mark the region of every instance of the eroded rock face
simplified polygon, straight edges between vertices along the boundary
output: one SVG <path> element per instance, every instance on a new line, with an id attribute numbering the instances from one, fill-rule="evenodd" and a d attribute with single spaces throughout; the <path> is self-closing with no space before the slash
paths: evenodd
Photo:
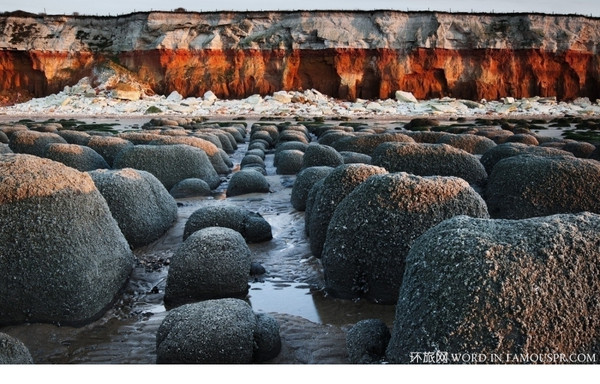
<path id="1" fill-rule="evenodd" d="M 406 259 L 406 271 L 396 307 L 395 323 L 387 353 L 388 361 L 395 363 L 409 363 L 412 351 L 440 351 L 452 353 L 501 354 L 546 354 L 598 353 L 599 309 L 597 297 L 599 286 L 598 273 L 600 216 L 588 212 L 574 215 L 568 214 L 521 220 L 499 220 L 479 219 L 462 216 L 444 221 L 421 236 L 413 245 Z"/>
<path id="2" fill-rule="evenodd" d="M 556 96 L 564 100 L 581 96 L 596 100 L 600 95 L 596 82 L 599 64 L 596 41 L 600 41 L 600 20 L 579 16 L 533 15 L 454 14 L 431 12 L 362 11 L 312 12 L 137 13 L 125 16 L 100 18 L 53 16 L 3 16 L 0 20 L 0 89 L 20 92 L 19 97 L 42 96 L 55 92 L 91 74 L 94 67 L 104 59 L 117 57 L 120 64 L 136 72 L 156 92 L 167 96 L 176 90 L 182 97 L 203 95 L 210 90 L 217 98 L 242 98 L 257 94 L 271 94 L 280 90 L 316 89 L 330 96 L 349 99 L 393 98 L 398 90 L 408 90 L 418 99 L 446 96 L 478 100 L 482 98 L 497 100 L 501 97 Z"/>

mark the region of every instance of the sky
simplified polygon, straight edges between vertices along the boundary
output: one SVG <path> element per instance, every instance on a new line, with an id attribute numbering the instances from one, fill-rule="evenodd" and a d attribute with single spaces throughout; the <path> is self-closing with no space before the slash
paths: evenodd
<path id="1" fill-rule="evenodd" d="M 82 15 L 116 15 L 140 11 L 163 10 L 168 11 L 181 7 L 189 11 L 202 11 L 233 10 L 242 11 L 251 10 L 340 9 L 355 10 L 392 9 L 404 11 L 409 10 L 431 10 L 451 12 L 533 12 L 575 14 L 600 17 L 600 0 L 545 0 L 535 1 L 513 0 L 488 1 L 482 0 L 468 0 L 462 1 L 436 0 L 432 1 L 416 0 L 306 0 L 299 2 L 294 2 L 282 0 L 220 0 L 216 1 L 196 0 L 177 0 L 173 1 L 157 0 L 105 0 L 95 1 L 65 0 L 0 0 L 0 12 L 20 10 L 35 13 L 58 14 L 70 14 L 77 12 Z"/>

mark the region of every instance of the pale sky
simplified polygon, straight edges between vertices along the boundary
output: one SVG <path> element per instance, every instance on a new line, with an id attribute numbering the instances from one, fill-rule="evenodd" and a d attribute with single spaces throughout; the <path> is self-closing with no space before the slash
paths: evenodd
<path id="1" fill-rule="evenodd" d="M 534 12 L 590 15 L 600 17 L 600 0 L 544 0 L 536 1 L 502 0 L 498 1 L 468 0 L 462 1 L 440 0 L 429 1 L 419 0 L 306 0 L 299 2 L 294 2 L 283 0 L 219 0 L 215 1 L 197 0 L 177 0 L 173 1 L 157 0 L 102 0 L 98 1 L 62 0 L 0 0 L 0 12 L 20 10 L 34 13 L 61 14 L 71 14 L 75 12 L 84 15 L 113 15 L 123 14 L 139 11 L 162 10 L 167 11 L 182 7 L 189 11 L 244 10 L 291 10 L 300 9 L 304 10 L 323 9 L 371 10 L 375 9 L 416 10 L 495 12 Z"/>

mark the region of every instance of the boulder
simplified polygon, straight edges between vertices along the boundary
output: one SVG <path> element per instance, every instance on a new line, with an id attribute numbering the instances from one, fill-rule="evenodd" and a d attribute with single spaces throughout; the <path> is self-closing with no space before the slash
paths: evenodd
<path id="1" fill-rule="evenodd" d="M 9 146 L 14 153 L 31 154 L 40 157 L 44 157 L 46 151 L 46 147 L 48 144 L 55 143 L 67 144 L 67 141 L 57 134 L 55 133 L 45 133 L 28 130 L 20 130 L 14 132 L 10 137 Z"/>
<path id="2" fill-rule="evenodd" d="M 229 297 L 245 297 L 248 291 L 248 282 L 250 270 L 250 250 L 240 233 L 226 227 L 208 227 L 192 233 L 177 250 L 171 259 L 167 279 L 164 298 L 166 304 L 174 305 L 201 300 Z"/>
<path id="3" fill-rule="evenodd" d="M 598 275 L 600 216 L 588 212 L 574 215 L 568 214 L 520 220 L 488 220 L 461 216 L 442 222 L 425 233 L 415 241 L 406 259 L 406 270 L 399 293 L 392 337 L 386 352 L 387 360 L 393 363 L 410 363 L 411 352 L 440 351 L 449 355 L 484 354 L 489 364 L 491 355 L 501 356 L 500 362 L 515 363 L 508 355 L 536 355 L 547 359 L 555 354 L 574 355 L 582 353 L 598 353 L 598 333 L 600 329 L 600 308 L 597 297 L 600 286 Z M 549 361 L 544 362 L 561 363 L 570 361 Z"/>
<path id="4" fill-rule="evenodd" d="M 121 151 L 132 148 L 134 144 L 129 141 L 118 137 L 106 136 L 91 136 L 87 144 L 87 146 L 94 150 L 102 156 L 108 164 L 108 165 L 112 167 L 115 159 Z"/>
<path id="5" fill-rule="evenodd" d="M 526 145 L 521 143 L 504 143 L 492 148 L 483 154 L 480 161 L 484 166 L 488 175 L 491 173 L 496 163 L 505 158 L 526 154 L 534 155 L 540 157 L 569 156 L 573 155 L 571 153 L 558 149 Z"/>
<path id="6" fill-rule="evenodd" d="M 156 177 L 145 171 L 141 171 L 129 168 L 117 170 L 97 170 L 89 173 L 98 189 L 107 202 L 111 212 L 123 234 L 132 247 L 138 247 L 148 244 L 162 236 L 173 224 L 177 217 L 177 203 Z"/>
<path id="7" fill-rule="evenodd" d="M 312 187 L 315 183 L 329 175 L 333 170 L 334 168 L 326 166 L 312 166 L 314 167 L 305 168 L 299 172 L 294 182 L 291 194 L 291 203 L 294 208 L 299 211 L 305 211 L 306 207 L 306 202 L 309 193 Z"/>
<path id="8" fill-rule="evenodd" d="M 210 160 L 211 163 L 217 173 L 222 174 L 227 174 L 231 171 L 225 162 L 218 147 L 206 140 L 197 137 L 187 136 L 164 136 L 164 135 L 148 143 L 151 145 L 188 145 L 201 150 L 205 152 Z"/>
<path id="9" fill-rule="evenodd" d="M 57 162 L 28 155 L 0 155 L 0 220 L 2 227 L 0 234 L 0 292 L 11 293 L 0 295 L 0 324 L 31 322 L 45 322 L 67 324 L 84 324 L 101 316 L 124 285 L 132 269 L 134 258 L 126 241 L 103 198 L 88 175 Z"/>
<path id="10" fill-rule="evenodd" d="M 373 152 L 372 164 L 383 167 L 391 173 L 398 172 L 406 172 L 421 176 L 454 176 L 462 178 L 472 184 L 480 185 L 484 184 L 487 178 L 487 174 L 483 166 L 475 156 L 465 151 L 446 144 L 413 144 L 391 142 L 382 144 Z"/>
<path id="11" fill-rule="evenodd" d="M 600 185 L 600 163 L 593 160 L 579 159 L 571 156 L 559 157 L 541 157 L 529 155 L 521 155 L 504 159 L 497 163 L 489 177 L 485 195 L 489 208 L 490 215 L 495 218 L 518 219 L 562 213 L 574 213 L 585 211 L 600 213 L 600 194 L 598 189 Z"/>
<path id="12" fill-rule="evenodd" d="M 385 142 L 407 142 L 414 143 L 414 140 L 410 137 L 401 133 L 385 133 L 383 134 L 372 134 L 342 138 L 334 142 L 331 146 L 338 151 L 348 151 L 362 153 L 370 156 L 377 146 Z"/>
<path id="13" fill-rule="evenodd" d="M 8 144 L 9 143 L 9 139 L 7 135 L 2 131 L 0 131 L 0 143 L 4 144 Z"/>
<path id="14" fill-rule="evenodd" d="M 395 99 L 400 102 L 409 103 L 418 103 L 418 101 L 415 97 L 411 92 L 408 92 L 399 90 L 395 92 Z"/>
<path id="15" fill-rule="evenodd" d="M 201 207 L 193 213 L 186 222 L 183 235 L 183 240 L 186 240 L 190 235 L 199 230 L 208 227 L 224 227 L 232 229 L 241 234 L 247 243 L 256 243 L 271 240 L 272 238 L 271 226 L 260 214 L 240 207 L 221 204 Z"/>
<path id="16" fill-rule="evenodd" d="M 355 134 L 350 132 L 335 130 L 326 131 L 323 135 L 319 136 L 318 143 L 322 145 L 327 145 L 331 146 L 335 142 L 340 139 L 350 137 L 355 137 Z"/>
<path id="17" fill-rule="evenodd" d="M 359 153 L 347 151 L 341 151 L 343 152 L 339 152 L 343 159 L 345 165 L 346 164 L 354 164 L 358 163 L 367 164 L 371 164 L 372 159 L 371 156 Z"/>
<path id="18" fill-rule="evenodd" d="M 231 197 L 251 193 L 268 193 L 270 189 L 269 183 L 264 175 L 254 170 L 242 170 L 233 174 L 229 182 L 226 194 L 227 197 Z"/>
<path id="19" fill-rule="evenodd" d="M 264 168 L 265 166 L 264 160 L 260 156 L 252 154 L 246 154 L 242 159 L 240 166 L 243 167 L 250 165 L 256 165 Z"/>
<path id="20" fill-rule="evenodd" d="M 409 131 L 405 132 L 401 132 L 412 138 L 415 142 L 420 143 L 436 144 L 443 137 L 449 135 L 448 133 L 444 132 L 420 131 Z"/>
<path id="21" fill-rule="evenodd" d="M 183 305 L 170 311 L 161 324 L 158 330 L 156 340 L 157 363 L 184 364 L 247 364 L 253 362 L 254 348 L 255 344 L 254 335 L 257 330 L 257 319 L 249 304 L 239 299 L 226 298 Z"/>
<path id="22" fill-rule="evenodd" d="M 301 170 L 303 166 L 303 162 L 304 152 L 297 150 L 284 150 L 279 152 L 274 155 L 277 159 L 276 173 L 284 175 L 292 175 L 297 173 Z"/>
<path id="23" fill-rule="evenodd" d="M 9 154 L 14 152 L 10 149 L 10 148 L 8 144 L 0 144 L 0 154 Z"/>
<path id="24" fill-rule="evenodd" d="M 59 162 L 83 172 L 99 169 L 107 169 L 109 166 L 102 156 L 89 147 L 73 144 L 67 144 L 53 143 L 47 145 L 44 157 Z"/>
<path id="25" fill-rule="evenodd" d="M 254 335 L 255 343 L 253 358 L 254 362 L 263 362 L 268 361 L 278 356 L 281 350 L 281 345 L 280 328 L 278 322 L 272 317 L 264 313 L 256 314 L 257 324 L 257 328 Z"/>
<path id="26" fill-rule="evenodd" d="M 504 142 L 513 143 L 520 143 L 532 146 L 536 146 L 540 144 L 539 143 L 535 136 L 525 133 L 518 133 L 511 136 L 506 137 L 506 141 Z"/>
<path id="27" fill-rule="evenodd" d="M 62 130 L 57 132 L 57 134 L 66 140 L 70 144 L 84 145 L 87 146 L 90 140 L 93 136 L 85 132 L 72 130 Z"/>
<path id="28" fill-rule="evenodd" d="M 494 141 L 486 137 L 472 134 L 446 134 L 438 139 L 437 144 L 447 144 L 465 151 L 472 154 L 482 154 L 497 145 Z"/>
<path id="29" fill-rule="evenodd" d="M 203 150 L 186 145 L 137 145 L 121 152 L 114 161 L 114 168 L 132 168 L 146 171 L 151 173 L 161 181 L 167 190 L 169 190 L 180 181 L 189 178 L 199 178 L 207 182 L 211 189 L 215 189 L 220 183 L 220 179 L 208 158 L 207 154 Z"/>
<path id="30" fill-rule="evenodd" d="M 335 168 L 340 165 L 344 164 L 344 159 L 340 153 L 330 146 L 313 143 L 308 145 L 304 154 L 302 162 L 302 168 L 307 168 L 317 166 L 326 166 Z"/>
<path id="31" fill-rule="evenodd" d="M 346 338 L 346 345 L 350 362 L 353 364 L 364 364 L 379 363 L 384 359 L 387 346 L 391 337 L 390 331 L 385 323 L 379 319 L 368 319 L 357 322 L 348 332 Z"/>
<path id="32" fill-rule="evenodd" d="M 307 201 L 307 206 L 308 218 L 305 214 L 305 220 L 307 220 L 310 245 L 312 254 L 317 258 L 321 257 L 322 250 L 330 220 L 339 203 L 360 184 L 370 177 L 374 175 L 386 174 L 387 172 L 384 168 L 370 165 L 358 164 L 341 165 L 334 169 L 327 177 L 323 179 L 323 185 L 319 192 L 315 197 L 309 210 L 309 206 Z"/>
<path id="33" fill-rule="evenodd" d="M 181 181 L 174 185 L 169 192 L 174 198 L 184 198 L 202 196 L 207 196 L 211 194 L 211 189 L 209 185 L 203 180 L 198 178 L 188 178 Z"/>
<path id="34" fill-rule="evenodd" d="M 305 232 L 306 236 L 310 236 L 310 229 L 311 219 L 313 208 L 318 197 L 320 196 L 323 189 L 324 181 L 326 179 L 320 179 L 310 189 L 306 200 L 304 216 L 305 220 Z"/>
<path id="35" fill-rule="evenodd" d="M 358 186 L 338 205 L 326 231 L 326 240 L 323 248 L 322 261 L 326 290 L 333 296 L 347 299 L 364 298 L 380 303 L 392 304 L 398 300 L 398 291 L 402 283 L 406 256 L 416 238 L 439 222 L 457 215 L 466 215 L 478 217 L 488 217 L 487 208 L 482 198 L 461 178 L 432 176 L 423 177 L 402 173 L 373 176 Z"/>
<path id="36" fill-rule="evenodd" d="M 5 333 L 0 333 L 0 365 L 9 364 L 33 364 L 33 359 L 27 347 L 19 340 Z"/>

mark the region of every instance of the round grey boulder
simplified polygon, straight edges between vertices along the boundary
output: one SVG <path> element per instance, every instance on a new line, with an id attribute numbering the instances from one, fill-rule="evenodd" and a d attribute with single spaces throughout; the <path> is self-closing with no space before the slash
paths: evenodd
<path id="1" fill-rule="evenodd" d="M 55 133 L 48 133 L 29 130 L 20 130 L 14 132 L 10 137 L 9 146 L 14 153 L 30 154 L 35 156 L 44 157 L 46 151 L 46 147 L 48 144 L 55 143 L 67 144 L 67 141 L 57 134 Z"/>
<path id="2" fill-rule="evenodd" d="M 536 138 L 536 137 L 530 134 L 524 133 L 518 133 L 507 137 L 505 142 L 510 143 L 521 143 L 526 145 L 535 146 L 539 145 L 539 141 Z"/>
<path id="3" fill-rule="evenodd" d="M 297 173 L 301 170 L 303 166 L 303 162 L 304 152 L 297 150 L 285 150 L 275 153 L 277 160 L 276 173 L 284 175 L 292 175 Z"/>
<path id="4" fill-rule="evenodd" d="M 0 220 L 2 227 L 0 234 L 0 292 L 11 293 L 0 295 L 0 324 L 31 322 L 45 322 L 67 324 L 84 324 L 101 316 L 124 285 L 132 269 L 134 259 L 128 244 L 112 215 L 106 202 L 88 175 L 57 162 L 28 155 L 0 155 Z"/>
<path id="5" fill-rule="evenodd" d="M 208 184 L 204 180 L 196 178 L 190 178 L 179 181 L 169 192 L 174 198 L 183 198 L 201 196 L 206 196 L 211 194 L 211 190 Z"/>
<path id="6" fill-rule="evenodd" d="M 454 176 L 462 178 L 472 184 L 480 185 L 484 184 L 487 178 L 487 174 L 483 166 L 475 156 L 465 151 L 446 144 L 431 144 L 383 143 L 373 152 L 372 164 L 383 167 L 391 173 L 398 172 L 406 172 L 421 176 Z"/>
<path id="7" fill-rule="evenodd" d="M 88 141 L 87 145 L 101 155 L 111 167 L 112 167 L 116 158 L 121 151 L 132 148 L 134 144 L 129 141 L 118 137 L 106 136 L 91 136 L 90 140 Z"/>
<path id="8" fill-rule="evenodd" d="M 357 322 L 348 332 L 346 338 L 346 345 L 350 362 L 354 364 L 363 364 L 380 363 L 385 357 L 385 352 L 391 336 L 390 331 L 385 323 L 379 319 L 368 319 Z"/>
<path id="9" fill-rule="evenodd" d="M 372 160 L 371 156 L 354 152 L 347 151 L 343 151 L 339 153 L 341 154 L 344 162 L 344 164 L 352 164 L 356 163 L 371 164 Z"/>
<path id="10" fill-rule="evenodd" d="M 496 164 L 492 173 L 489 177 L 485 195 L 489 208 L 490 215 L 495 218 L 518 219 L 562 213 L 574 213 L 585 211 L 600 213 L 600 163 L 593 160 L 579 159 L 571 156 L 563 157 L 542 157 L 527 155 L 520 155 L 502 160 Z"/>
<path id="11" fill-rule="evenodd" d="M 338 151 L 347 151 L 356 152 L 368 155 L 372 155 L 372 153 L 376 147 L 385 142 L 409 142 L 414 143 L 415 141 L 410 137 L 401 133 L 384 133 L 382 134 L 371 134 L 359 136 L 345 137 L 334 142 L 331 146 Z"/>
<path id="12" fill-rule="evenodd" d="M 89 147 L 73 144 L 67 144 L 53 143 L 47 145 L 44 157 L 59 162 L 83 172 L 99 169 L 107 169 L 109 166 L 102 156 Z"/>
<path id="13" fill-rule="evenodd" d="M 327 166 L 335 168 L 340 165 L 344 164 L 344 159 L 340 153 L 339 153 L 333 148 L 329 146 L 312 143 L 307 147 L 303 157 L 302 168 L 306 168 L 316 166 Z"/>
<path id="14" fill-rule="evenodd" d="M 315 198 L 310 209 L 309 216 L 305 216 L 305 220 L 307 220 L 310 245 L 312 254 L 317 258 L 321 257 L 323 246 L 324 245 L 330 220 L 339 203 L 351 192 L 359 185 L 373 175 L 377 175 L 386 174 L 387 172 L 384 168 L 370 165 L 358 164 L 341 165 L 334 169 L 327 177 L 323 179 L 323 184 Z"/>
<path id="15" fill-rule="evenodd" d="M 157 363 L 184 364 L 247 364 L 253 362 L 254 348 L 255 344 L 254 335 L 257 329 L 257 319 L 249 304 L 239 299 L 227 298 L 225 299 L 209 300 L 196 303 L 183 305 L 170 311 L 165 318 L 158 329 L 156 341 Z"/>
<path id="16" fill-rule="evenodd" d="M 254 170 L 242 170 L 235 173 L 231 176 L 226 193 L 226 196 L 230 197 L 252 193 L 268 193 L 270 188 L 268 181 L 264 175 Z"/>
<path id="17" fill-rule="evenodd" d="M 117 222 L 122 232 L 132 247 L 138 247 L 148 244 L 162 236 L 173 224 L 177 217 L 177 203 L 156 177 L 147 172 L 126 168 L 118 170 L 97 170 L 89 173 L 98 189 L 107 202 L 113 216 Z"/>
<path id="18" fill-rule="evenodd" d="M 164 299 L 167 305 L 177 305 L 194 301 L 228 297 L 244 297 L 248 291 L 248 281 L 250 270 L 250 251 L 242 236 L 237 232 L 229 228 L 221 227 L 209 227 L 197 231 L 190 235 L 172 256 L 167 278 Z"/>
<path id="19" fill-rule="evenodd" d="M 439 222 L 457 215 L 465 215 L 489 218 L 485 202 L 464 180 L 454 177 L 441 177 L 437 176 L 421 177 L 404 173 L 373 176 L 358 186 L 338 205 L 328 226 L 322 257 L 326 290 L 334 296 L 347 299 L 364 298 L 380 303 L 396 303 L 404 271 L 406 256 L 416 238 Z"/>
<path id="20" fill-rule="evenodd" d="M 332 172 L 334 168 L 326 166 L 316 166 L 312 167 L 306 168 L 299 172 L 294 182 L 291 194 L 291 203 L 294 208 L 299 211 L 305 211 L 306 207 L 306 202 L 309 193 L 312 187 L 315 183 L 329 175 Z"/>
<path id="21" fill-rule="evenodd" d="M 190 216 L 185 225 L 183 239 L 186 240 L 190 235 L 199 230 L 208 227 L 224 227 L 232 229 L 241 234 L 247 243 L 256 243 L 271 240 L 272 238 L 271 225 L 259 214 L 236 206 L 222 205 L 213 205 L 203 207 L 197 210 Z"/>
<path id="22" fill-rule="evenodd" d="M 84 145 L 88 145 L 89 141 L 94 137 L 89 134 L 85 132 L 72 130 L 62 130 L 57 132 L 58 135 L 62 137 L 70 144 Z"/>
<path id="23" fill-rule="evenodd" d="M 494 141 L 486 137 L 472 134 L 446 134 L 438 139 L 437 144 L 447 144 L 472 154 L 482 154 L 497 145 Z"/>
<path id="24" fill-rule="evenodd" d="M 226 153 L 223 157 L 220 149 L 212 143 L 199 137 L 187 136 L 170 136 L 162 135 L 149 143 L 151 145 L 187 145 L 204 151 L 208 157 L 215 171 L 219 174 L 227 174 L 231 171 L 225 162 L 224 157 L 228 157 Z"/>
<path id="25" fill-rule="evenodd" d="M 245 167 L 249 165 L 253 165 L 261 167 L 265 167 L 264 159 L 257 155 L 247 154 L 242 158 L 241 164 L 240 162 L 240 167 Z"/>
<path id="26" fill-rule="evenodd" d="M 272 317 L 266 314 L 261 313 L 256 315 L 257 323 L 257 329 L 254 336 L 255 340 L 255 349 L 253 358 L 254 362 L 263 362 L 271 360 L 279 355 L 281 348 L 280 328 L 278 322 Z"/>
<path id="27" fill-rule="evenodd" d="M 9 364 L 33 364 L 33 359 L 27 347 L 19 340 L 5 333 L 0 333 L 0 365 Z"/>
<path id="28" fill-rule="evenodd" d="M 115 160 L 114 164 L 114 168 L 132 168 L 146 171 L 152 174 L 161 181 L 167 190 L 169 190 L 180 181 L 189 178 L 199 178 L 207 182 L 211 189 L 217 188 L 220 183 L 220 179 L 208 158 L 207 154 L 202 150 L 191 146 L 178 144 L 179 145 L 137 145 L 132 148 L 126 149 L 119 154 Z"/>
<path id="29" fill-rule="evenodd" d="M 387 360 L 393 363 L 410 363 L 411 352 L 424 351 L 442 351 L 449 354 L 484 354 L 489 364 L 491 355 L 502 356 L 499 362 L 515 363 L 505 356 L 551 354 L 574 355 L 599 352 L 597 336 L 600 329 L 600 308 L 597 304 L 597 294 L 600 288 L 598 275 L 600 216 L 588 212 L 575 215 L 567 214 L 520 220 L 488 220 L 459 216 L 443 222 L 432 228 L 415 241 L 406 259 L 406 270 L 398 299 L 392 337 L 386 352 Z M 557 360 L 553 363 L 569 362 Z"/>
<path id="30" fill-rule="evenodd" d="M 9 154 L 14 152 L 10 149 L 10 148 L 8 144 L 0 144 L 0 154 Z"/>
<path id="31" fill-rule="evenodd" d="M 496 163 L 503 159 L 510 157 L 527 154 L 534 155 L 540 157 L 569 156 L 573 155 L 569 152 L 558 149 L 545 147 L 531 146 L 520 143 L 505 143 L 496 146 L 483 154 L 480 161 L 484 166 L 488 175 L 491 173 Z"/>

